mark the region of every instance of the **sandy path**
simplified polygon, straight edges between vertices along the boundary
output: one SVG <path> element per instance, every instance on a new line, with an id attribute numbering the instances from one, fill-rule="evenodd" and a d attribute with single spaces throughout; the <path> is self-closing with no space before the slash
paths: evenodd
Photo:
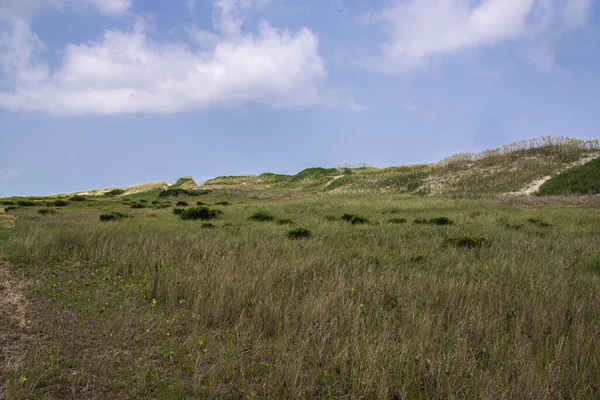
<path id="1" fill-rule="evenodd" d="M 23 295 L 26 289 L 25 283 L 12 277 L 10 265 L 0 256 L 0 398 L 3 398 L 4 381 L 11 374 L 15 373 L 25 366 L 25 348 L 31 339 L 31 335 L 27 334 L 28 322 L 26 318 L 27 301 Z"/>

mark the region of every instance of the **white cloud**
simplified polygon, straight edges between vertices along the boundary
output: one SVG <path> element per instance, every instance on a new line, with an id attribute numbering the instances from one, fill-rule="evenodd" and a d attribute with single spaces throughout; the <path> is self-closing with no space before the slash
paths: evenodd
<path id="1" fill-rule="evenodd" d="M 323 89 L 326 73 L 323 61 L 318 52 L 318 37 L 307 28 L 294 32 L 277 29 L 265 22 L 261 23 L 256 34 L 242 33 L 242 10 L 251 6 L 251 0 L 215 0 L 215 28 L 218 32 L 196 31 L 197 36 L 205 39 L 200 50 L 195 50 L 184 44 L 156 42 L 148 37 L 143 21 L 139 22 L 129 31 L 111 30 L 105 32 L 102 39 L 96 42 L 67 46 L 61 66 L 51 73 L 42 65 L 37 67 L 31 52 L 24 53 L 20 71 L 38 71 L 32 80 L 13 73 L 14 89 L 0 94 L 0 107 L 12 110 L 35 110 L 61 114 L 111 114 L 144 112 L 167 113 L 202 109 L 213 106 L 254 102 L 276 107 L 323 105 L 359 108 L 351 99 L 341 97 L 331 90 Z M 26 48 L 18 44 L 17 49 Z"/>
<path id="2" fill-rule="evenodd" d="M 79 0 L 86 2 L 86 1 L 94 6 L 104 13 L 108 15 L 119 15 L 124 13 L 129 10 L 132 5 L 132 0 Z"/>
<path id="3" fill-rule="evenodd" d="M 0 181 L 7 181 L 19 176 L 19 172 L 16 170 L 0 170 Z"/>
<path id="4" fill-rule="evenodd" d="M 521 39 L 533 40 L 546 34 L 553 34 L 558 30 L 574 29 L 582 25 L 589 14 L 593 0 L 406 0 L 397 1 L 377 14 L 364 17 L 368 22 L 383 24 L 388 30 L 388 37 L 380 47 L 380 56 L 364 61 L 368 67 L 388 72 L 400 72 L 425 66 L 436 56 L 487 46 L 492 46 L 503 42 Z"/>

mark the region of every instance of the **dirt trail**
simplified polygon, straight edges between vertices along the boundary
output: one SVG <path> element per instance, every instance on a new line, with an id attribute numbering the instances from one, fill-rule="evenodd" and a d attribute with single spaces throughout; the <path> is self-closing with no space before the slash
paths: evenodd
<path id="1" fill-rule="evenodd" d="M 24 366 L 25 358 L 25 348 L 32 337 L 27 333 L 29 324 L 26 318 L 27 301 L 24 296 L 26 289 L 26 284 L 12 276 L 10 266 L 0 255 L 0 398 L 3 398 L 4 381 L 8 375 L 16 372 Z"/>

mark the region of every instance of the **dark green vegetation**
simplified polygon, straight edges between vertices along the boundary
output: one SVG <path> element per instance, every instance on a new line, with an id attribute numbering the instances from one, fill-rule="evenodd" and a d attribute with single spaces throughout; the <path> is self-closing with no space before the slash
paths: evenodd
<path id="1" fill-rule="evenodd" d="M 104 192 L 104 196 L 112 197 L 113 196 L 117 196 L 121 195 L 125 193 L 125 190 L 121 189 L 114 189 L 109 191 L 105 193 Z"/>
<path id="2" fill-rule="evenodd" d="M 583 194 L 600 194 L 600 157 L 580 166 L 576 166 L 566 170 L 544 183 L 536 194 L 541 196 L 558 195 Z"/>
<path id="3" fill-rule="evenodd" d="M 250 219 L 256 221 L 271 221 L 275 220 L 275 217 L 268 213 L 267 211 L 263 210 L 259 210 L 252 214 L 249 218 Z"/>
<path id="4" fill-rule="evenodd" d="M 179 214 L 182 220 L 208 220 L 216 218 L 219 214 L 223 213 L 219 210 L 213 209 L 206 207 L 200 206 L 192 207 L 185 209 Z"/>
<path id="5" fill-rule="evenodd" d="M 507 179 L 502 172 L 522 163 L 525 179 L 566 164 L 583 153 L 563 144 L 546 147 L 489 154 L 489 159 L 471 155 L 449 160 L 438 166 L 377 170 L 369 168 L 303 171 L 302 180 L 268 173 L 255 177 L 222 177 L 211 181 L 209 193 L 199 194 L 187 177 L 176 189 L 187 190 L 186 204 L 232 203 L 226 207 L 199 206 L 170 208 L 179 200 L 159 195 L 165 186 L 153 186 L 152 191 L 114 196 L 90 195 L 82 202 L 65 197 L 0 199 L 10 214 L 0 212 L 0 252 L 12 265 L 0 265 L 0 398 L 15 399 L 202 399 L 211 398 L 322 399 L 577 398 L 600 398 L 600 318 L 600 211 L 600 197 L 503 197 L 498 189 L 522 185 L 518 170 Z M 428 195 L 406 189 L 416 180 L 431 188 Z M 461 178 L 442 182 L 435 180 L 452 172 Z M 62 209 L 48 208 L 57 200 L 69 201 Z M 515 154 L 543 159 L 534 168 L 533 159 L 519 159 Z M 495 184 L 489 176 L 501 174 Z M 475 180 L 472 169 L 482 172 Z M 344 183 L 328 190 L 339 179 Z M 130 209 L 136 203 L 147 207 Z"/>
<path id="6" fill-rule="evenodd" d="M 123 213 L 113 211 L 113 212 L 105 214 L 101 214 L 99 217 L 100 221 L 104 222 L 115 221 L 122 220 L 120 219 L 127 218 L 131 218 L 131 216 Z"/>
<path id="7" fill-rule="evenodd" d="M 299 239 L 308 238 L 312 235 L 311 231 L 305 228 L 300 227 L 292 230 L 288 231 L 287 236 L 291 239 Z"/>
<path id="8" fill-rule="evenodd" d="M 357 215 L 346 213 L 342 215 L 341 219 L 352 224 L 352 225 L 361 224 L 366 224 L 370 222 L 367 218 Z"/>

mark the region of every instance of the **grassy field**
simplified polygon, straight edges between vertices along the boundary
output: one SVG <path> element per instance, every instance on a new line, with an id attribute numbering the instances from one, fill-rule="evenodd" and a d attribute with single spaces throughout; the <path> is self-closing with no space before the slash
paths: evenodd
<path id="1" fill-rule="evenodd" d="M 109 398 L 114 399 L 264 398 L 279 399 L 314 398 L 381 399 L 484 398 L 488 399 L 555 398 L 597 399 L 600 395 L 600 199 L 596 196 L 572 205 L 568 198 L 549 204 L 536 197 L 525 202 L 413 196 L 400 194 L 332 194 L 295 199 L 261 200 L 215 192 L 197 197 L 174 198 L 145 195 L 67 201 L 67 206 L 40 206 L 43 199 L 9 212 L 16 218 L 14 228 L 0 227 L 0 252 L 10 261 L 11 291 L 21 288 L 27 312 L 1 321 L 0 398 L 19 399 Z M 184 220 L 172 211 L 176 207 L 187 209 L 199 201 L 223 212 L 208 220 Z M 124 217 L 102 223 L 99 216 L 110 214 Z M 292 236 L 288 232 L 305 227 L 309 233 Z"/>

